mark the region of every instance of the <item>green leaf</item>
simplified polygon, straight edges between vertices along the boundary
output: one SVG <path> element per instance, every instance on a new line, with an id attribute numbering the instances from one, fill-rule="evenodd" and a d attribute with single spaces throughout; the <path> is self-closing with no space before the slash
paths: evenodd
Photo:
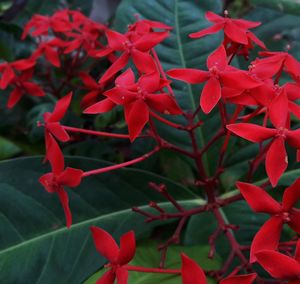
<path id="1" fill-rule="evenodd" d="M 217 254 L 214 259 L 208 259 L 209 247 L 205 246 L 171 246 L 168 251 L 165 267 L 171 269 L 180 269 L 182 264 L 180 254 L 182 252 L 197 262 L 203 269 L 210 270 L 217 270 L 221 268 L 222 261 Z M 160 261 L 161 255 L 157 249 L 157 243 L 150 241 L 142 241 L 137 247 L 136 255 L 130 265 L 156 268 Z M 155 283 L 170 284 L 182 284 L 181 276 L 175 275 L 147 273 L 129 272 L 129 284 L 151 284 Z M 96 273 L 83 284 L 94 284 L 102 275 L 106 269 L 102 269 Z M 210 278 L 208 283 L 215 283 Z"/>
<path id="2" fill-rule="evenodd" d="M 67 0 L 68 5 L 69 9 L 77 10 L 78 9 L 84 14 L 88 16 L 89 15 L 91 10 L 93 6 L 93 0 L 88 0 L 84 1 L 80 0 Z"/>
<path id="3" fill-rule="evenodd" d="M 291 14 L 300 15 L 300 2 L 296 0 L 250 0 L 250 3 L 258 6 L 273 9 L 279 11 L 286 14 Z"/>
<path id="4" fill-rule="evenodd" d="M 38 182 L 38 178 L 49 169 L 42 165 L 42 158 L 23 158 L 8 161 L 0 162 L 0 206 L 1 210 L 0 227 L 0 283 L 24 283 L 24 279 L 29 283 L 70 283 L 74 284 L 81 283 L 104 264 L 104 259 L 98 255 L 93 245 L 89 230 L 90 225 L 99 226 L 110 232 L 117 239 L 126 231 L 134 229 L 138 239 L 143 236 L 146 238 L 152 227 L 160 223 L 146 224 L 143 217 L 131 211 L 131 206 L 141 206 L 146 209 L 149 201 L 153 200 L 161 203 L 166 210 L 170 210 L 170 205 L 157 193 L 147 187 L 148 182 L 165 183 L 173 194 L 187 206 L 194 206 L 203 204 L 203 200 L 195 200 L 195 196 L 188 189 L 161 177 L 144 171 L 132 169 L 124 169 L 97 176 L 86 178 L 79 187 L 73 190 L 67 190 L 70 198 L 70 205 L 73 215 L 73 226 L 68 230 L 64 224 L 64 214 L 56 195 L 47 193 Z M 93 169 L 110 165 L 107 163 L 92 159 L 78 158 L 66 158 L 66 164 L 78 168 Z"/>
<path id="5" fill-rule="evenodd" d="M 0 160 L 2 160 L 10 158 L 20 153 L 21 151 L 21 150 L 16 144 L 9 140 L 5 138 L 0 136 Z"/>

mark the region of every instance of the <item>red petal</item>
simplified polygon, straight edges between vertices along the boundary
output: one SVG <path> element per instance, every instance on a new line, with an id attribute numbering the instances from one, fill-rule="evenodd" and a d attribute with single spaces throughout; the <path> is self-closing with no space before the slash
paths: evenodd
<path id="1" fill-rule="evenodd" d="M 139 50 L 144 52 L 149 50 L 157 45 L 169 36 L 169 32 L 151 32 L 144 35 L 140 38 L 134 43 L 134 47 Z"/>
<path id="2" fill-rule="evenodd" d="M 236 123 L 238 124 L 233 124 L 227 125 L 227 129 L 234 133 L 235 134 L 243 138 L 252 142 L 261 142 L 270 138 L 276 135 L 277 131 L 277 130 L 264 127 L 253 124 L 247 123 Z"/>
<path id="3" fill-rule="evenodd" d="M 46 157 L 49 161 L 51 165 L 52 169 L 52 171 L 55 175 L 59 175 L 64 169 L 64 157 L 60 148 L 58 144 L 51 134 L 47 133 L 46 134 Z"/>
<path id="4" fill-rule="evenodd" d="M 228 277 L 220 281 L 220 284 L 242 284 L 240 283 L 247 284 L 252 284 L 254 280 L 255 280 L 257 276 L 256 273 L 250 273 L 252 274 L 242 275 L 237 275 Z"/>
<path id="5" fill-rule="evenodd" d="M 129 86 L 132 86 L 135 82 L 135 76 L 131 68 L 129 68 L 119 76 L 116 78 L 115 83 L 115 84 L 125 88 Z"/>
<path id="6" fill-rule="evenodd" d="M 69 201 L 68 196 L 64 189 L 62 188 L 57 191 L 57 192 L 61 203 L 65 214 L 66 224 L 66 225 L 69 229 L 72 224 L 72 217 L 71 212 L 69 206 Z"/>
<path id="7" fill-rule="evenodd" d="M 135 139 L 141 132 L 148 121 L 149 119 L 149 111 L 147 106 L 143 100 L 136 100 L 136 101 L 131 104 L 131 105 L 127 107 L 128 111 L 126 109 L 127 115 L 125 116 L 128 127 L 130 138 L 131 141 L 136 140 Z"/>
<path id="8" fill-rule="evenodd" d="M 293 102 L 289 101 L 288 107 L 289 105 L 289 111 L 293 114 L 299 119 L 300 119 L 300 106 L 297 104 Z M 299 93 L 300 95 L 300 92 Z"/>
<path id="9" fill-rule="evenodd" d="M 233 19 L 231 20 L 241 28 L 245 29 L 249 29 L 257 27 L 261 25 L 261 22 L 247 21 L 249 20 L 241 19 Z"/>
<path id="10" fill-rule="evenodd" d="M 22 90 L 20 88 L 16 87 L 10 94 L 7 104 L 7 107 L 10 108 L 14 107 L 19 101 L 22 98 L 23 94 Z"/>
<path id="11" fill-rule="evenodd" d="M 57 122 L 61 120 L 64 116 L 69 106 L 72 99 L 72 92 L 71 92 L 59 100 L 58 100 L 52 113 L 47 122 Z"/>
<path id="12" fill-rule="evenodd" d="M 49 47 L 46 47 L 45 50 L 45 56 L 48 61 L 53 65 L 56 67 L 60 67 L 60 63 L 59 56 L 57 50 L 55 50 Z"/>
<path id="13" fill-rule="evenodd" d="M 52 123 L 47 123 L 46 126 L 47 128 L 59 141 L 66 142 L 70 140 L 70 137 L 63 127 L 61 126 L 59 122 L 54 122 Z"/>
<path id="14" fill-rule="evenodd" d="M 289 54 L 288 54 L 287 58 L 286 56 L 285 64 L 287 71 L 288 72 L 293 76 L 296 78 L 299 78 L 300 74 L 300 62 L 295 59 L 294 57 Z"/>
<path id="15" fill-rule="evenodd" d="M 207 59 L 207 66 L 209 69 L 215 66 L 219 69 L 217 70 L 224 70 L 228 64 L 227 62 L 227 58 L 226 51 L 223 45 L 220 45 L 212 54 L 211 53 Z"/>
<path id="16" fill-rule="evenodd" d="M 182 252 L 181 256 L 182 260 L 182 283 L 185 284 L 206 284 L 207 282 L 205 274 L 201 267 L 193 260 L 188 257 L 184 254 Z"/>
<path id="17" fill-rule="evenodd" d="M 286 138 L 286 140 L 289 144 L 297 149 L 300 149 L 300 129 L 296 129 L 298 130 L 287 131 Z"/>
<path id="18" fill-rule="evenodd" d="M 259 187 L 248 183 L 238 182 L 236 184 L 241 193 L 247 202 L 254 212 L 262 212 L 271 214 L 275 214 L 280 212 L 281 210 L 281 205 L 275 200 L 265 191 Z"/>
<path id="19" fill-rule="evenodd" d="M 30 82 L 23 82 L 23 86 L 26 90 L 27 94 L 32 95 L 30 96 L 35 96 L 40 97 L 45 95 L 45 94 L 42 89 L 42 88 L 37 85 L 37 84 Z"/>
<path id="20" fill-rule="evenodd" d="M 223 21 L 223 22 L 225 21 L 224 17 L 221 16 L 217 14 L 210 11 L 208 11 L 205 13 L 205 17 L 208 21 L 213 22 L 219 22 Z"/>
<path id="21" fill-rule="evenodd" d="M 250 39 L 260 47 L 264 49 L 266 49 L 266 47 L 264 43 L 258 38 L 257 38 L 255 34 L 251 32 L 248 32 L 247 34 Z"/>
<path id="22" fill-rule="evenodd" d="M 118 268 L 116 272 L 117 284 L 128 284 L 128 272 L 125 268 L 121 267 L 119 268 Z"/>
<path id="23" fill-rule="evenodd" d="M 248 44 L 248 40 L 246 32 L 246 30 L 241 28 L 237 25 L 232 22 L 233 21 L 229 21 L 225 24 L 224 31 L 224 32 L 228 38 L 235 42 L 246 45 Z"/>
<path id="24" fill-rule="evenodd" d="M 0 83 L 0 89 L 6 89 L 7 87 L 16 76 L 13 70 L 9 64 L 7 64 L 2 75 Z"/>
<path id="25" fill-rule="evenodd" d="M 67 47 L 64 51 L 64 54 L 66 54 L 70 53 L 79 48 L 82 44 L 82 40 L 78 39 L 76 39 L 70 42 L 68 42 Z"/>
<path id="26" fill-rule="evenodd" d="M 83 172 L 82 170 L 68 167 L 57 177 L 58 183 L 70 187 L 77 187 L 81 182 Z"/>
<path id="27" fill-rule="evenodd" d="M 296 259 L 299 263 L 300 261 L 300 240 L 298 240 L 297 243 L 295 253 L 295 261 Z"/>
<path id="28" fill-rule="evenodd" d="M 290 222 L 288 222 L 289 227 L 293 229 L 297 234 L 300 234 L 300 212 L 299 210 L 294 208 L 295 209 L 290 210 L 290 220 L 291 218 Z"/>
<path id="29" fill-rule="evenodd" d="M 289 211 L 297 202 L 300 198 L 300 178 L 298 178 L 294 183 L 287 188 L 285 190 L 283 195 L 282 204 L 284 210 Z"/>
<path id="30" fill-rule="evenodd" d="M 83 111 L 83 113 L 88 114 L 93 114 L 104 113 L 110 111 L 116 104 L 109 99 L 105 99 L 87 108 Z"/>
<path id="31" fill-rule="evenodd" d="M 55 188 L 53 186 L 53 173 L 48 173 L 43 175 L 39 178 L 39 182 L 43 185 L 47 192 L 51 193 L 55 192 Z"/>
<path id="32" fill-rule="evenodd" d="M 277 185 L 279 179 L 286 169 L 288 164 L 288 157 L 285 148 L 285 139 L 282 137 L 276 137 L 273 141 L 270 147 L 267 152 L 266 156 L 266 160 L 265 162 L 267 174 L 273 187 Z"/>
<path id="33" fill-rule="evenodd" d="M 117 258 L 119 253 L 119 249 L 117 244 L 110 234 L 104 230 L 100 228 L 93 226 L 89 228 L 91 230 L 95 246 L 98 252 L 107 259 L 111 262 L 115 262 Z"/>
<path id="34" fill-rule="evenodd" d="M 256 261 L 256 253 L 262 250 L 268 249 L 272 250 L 276 250 L 277 249 L 280 238 L 283 225 L 283 221 L 281 217 L 272 216 L 268 221 L 267 220 L 257 233 L 254 238 L 251 245 L 250 254 L 250 262 L 252 263 Z"/>
<path id="35" fill-rule="evenodd" d="M 249 75 L 249 73 L 244 71 L 225 71 L 220 74 L 221 80 L 224 85 L 225 86 L 230 88 L 237 89 L 245 90 L 250 89 L 261 86 L 263 82 Z"/>
<path id="36" fill-rule="evenodd" d="M 89 88 L 90 89 L 98 89 L 99 86 L 101 86 L 95 81 L 93 77 L 86 73 L 82 72 L 81 71 L 79 75 L 85 86 Z"/>
<path id="37" fill-rule="evenodd" d="M 200 97 L 200 105 L 204 113 L 208 114 L 215 106 L 219 101 L 221 97 L 221 88 L 220 83 L 216 78 L 212 77 L 207 81 L 207 82 L 204 87 Z"/>
<path id="38" fill-rule="evenodd" d="M 157 72 L 152 72 L 152 73 L 141 76 L 138 81 L 138 85 L 142 88 L 142 90 L 147 92 L 148 93 L 154 93 L 161 89 L 161 83 L 160 74 Z M 163 82 L 162 84 L 164 84 Z"/>
<path id="39" fill-rule="evenodd" d="M 11 63 L 12 66 L 19 71 L 23 71 L 31 68 L 36 64 L 35 60 L 29 59 L 20 59 L 22 60 L 13 61 L 15 62 Z"/>
<path id="40" fill-rule="evenodd" d="M 116 276 L 114 272 L 110 269 L 110 270 L 104 273 L 101 278 L 97 280 L 96 284 L 114 284 L 114 281 Z"/>
<path id="41" fill-rule="evenodd" d="M 299 276 L 300 276 L 300 264 L 294 259 L 278 252 L 276 251 L 266 250 L 265 250 L 258 252 L 256 255 L 258 261 L 263 268 L 267 271 L 275 278 L 284 279 L 293 278 Z"/>
<path id="42" fill-rule="evenodd" d="M 113 76 L 119 71 L 125 67 L 128 62 L 129 58 L 129 54 L 125 52 L 106 70 L 106 71 L 103 75 L 99 81 L 100 84 L 102 84 L 108 80 Z"/>
<path id="43" fill-rule="evenodd" d="M 224 23 L 219 23 L 212 26 L 199 31 L 194 33 L 189 34 L 189 37 L 192 38 L 199 38 L 208 35 L 213 34 L 219 31 L 224 27 Z"/>
<path id="44" fill-rule="evenodd" d="M 182 68 L 178 69 L 172 69 L 166 72 L 169 77 L 186 82 L 187 83 L 195 84 L 204 82 L 208 80 L 210 76 L 209 73 L 209 72 L 196 69 L 186 68 Z"/>
<path id="45" fill-rule="evenodd" d="M 276 128 L 285 127 L 288 115 L 288 101 L 285 89 L 282 89 L 282 91 L 275 98 L 271 103 L 269 106 L 269 113 L 270 119 L 272 123 Z"/>
<path id="46" fill-rule="evenodd" d="M 135 254 L 136 247 L 135 236 L 133 231 L 131 231 L 121 236 L 120 241 L 120 250 L 117 261 L 118 264 L 123 265 L 129 263 L 133 258 Z"/>
<path id="47" fill-rule="evenodd" d="M 114 31 L 108 29 L 105 33 L 107 38 L 109 47 L 115 50 L 120 51 L 124 51 L 125 49 L 124 45 L 123 44 L 128 41 L 129 41 L 127 37 L 122 34 L 115 31 Z"/>
<path id="48" fill-rule="evenodd" d="M 151 55 L 145 52 L 142 52 L 138 50 L 132 50 L 131 54 L 132 56 L 133 61 L 137 69 L 142 73 L 148 73 L 155 72 L 157 68 L 154 60 Z"/>
<path id="49" fill-rule="evenodd" d="M 167 94 L 149 94 L 147 97 L 146 102 L 150 108 L 162 113 L 167 114 L 177 115 L 178 114 L 182 114 L 182 111 L 174 99 Z"/>

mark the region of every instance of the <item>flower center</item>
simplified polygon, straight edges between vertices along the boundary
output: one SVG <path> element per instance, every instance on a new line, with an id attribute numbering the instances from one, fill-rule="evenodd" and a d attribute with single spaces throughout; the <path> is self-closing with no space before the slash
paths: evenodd
<path id="1" fill-rule="evenodd" d="M 283 212 L 282 214 L 282 218 L 285 223 L 287 223 L 291 221 L 290 214 L 289 212 Z"/>
<path id="2" fill-rule="evenodd" d="M 288 129 L 283 127 L 281 127 L 277 129 L 277 136 L 282 136 L 280 137 L 286 138 L 286 136 Z"/>
<path id="3" fill-rule="evenodd" d="M 138 98 L 143 99 L 141 100 L 145 100 L 147 96 L 148 92 L 142 89 L 141 87 L 137 87 L 137 94 Z"/>

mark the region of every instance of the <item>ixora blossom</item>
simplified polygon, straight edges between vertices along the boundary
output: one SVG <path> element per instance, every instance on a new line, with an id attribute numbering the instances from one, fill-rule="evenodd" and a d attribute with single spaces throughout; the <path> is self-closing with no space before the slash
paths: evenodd
<path id="1" fill-rule="evenodd" d="M 288 284 L 300 284 L 300 241 L 298 240 L 295 252 L 294 258 L 283 254 L 273 250 L 262 250 L 256 253 L 257 260 L 264 269 L 270 273 L 273 277 L 277 279 L 288 280 Z"/>
<path id="2" fill-rule="evenodd" d="M 92 114 L 105 112 L 111 110 L 111 107 L 115 105 L 121 105 L 124 107 L 125 119 L 128 125 L 129 132 L 131 141 L 132 141 L 139 135 L 146 124 L 149 120 L 152 110 L 162 113 L 175 115 L 182 114 L 182 111 L 173 98 L 162 90 L 169 82 L 161 79 L 158 72 L 155 72 L 141 76 L 136 83 L 133 71 L 128 69 L 116 79 L 114 88 L 105 92 L 106 99 L 87 108 L 83 113 Z M 109 101 L 115 103 L 109 105 Z"/>
<path id="3" fill-rule="evenodd" d="M 261 188 L 251 184 L 240 182 L 236 184 L 245 199 L 254 212 L 270 214 L 270 218 L 259 230 L 252 241 L 250 253 L 250 262 L 256 261 L 256 253 L 261 250 L 265 249 L 274 250 L 278 247 L 282 229 L 284 224 L 288 224 L 292 229 L 298 233 L 300 233 L 300 210 L 292 207 L 300 200 L 300 177 L 293 184 L 284 191 L 282 203 L 280 203 L 275 200 Z"/>
<path id="4" fill-rule="evenodd" d="M 209 11 L 205 15 L 208 21 L 212 22 L 214 25 L 212 26 L 189 35 L 192 38 L 198 38 L 215 33 L 219 31 L 224 30 L 224 41 L 223 43 L 226 49 L 228 55 L 238 53 L 248 55 L 248 50 L 253 48 L 253 42 L 259 46 L 264 49 L 266 48 L 263 42 L 256 37 L 249 29 L 257 27 L 262 24 L 259 22 L 255 22 L 242 19 L 233 19 L 228 17 L 228 12 L 225 13 L 225 17 L 222 17 L 214 13 Z M 240 51 L 238 50 L 242 44 L 242 50 Z"/>
<path id="5" fill-rule="evenodd" d="M 237 70 L 228 65 L 226 52 L 224 46 L 222 45 L 210 55 L 207 60 L 207 67 L 209 71 L 204 71 L 190 68 L 172 69 L 167 72 L 170 77 L 176 79 L 181 80 L 188 83 L 195 84 L 206 82 L 200 97 L 200 105 L 204 113 L 210 113 L 213 108 L 214 108 L 221 98 L 221 89 L 223 85 L 229 88 L 234 88 L 239 87 L 242 89 L 253 88 L 262 84 L 259 80 L 255 80 L 244 71 Z"/>
<path id="6" fill-rule="evenodd" d="M 48 158 L 53 172 L 47 173 L 40 177 L 39 181 L 43 185 L 47 192 L 52 193 L 57 193 L 65 214 L 66 221 L 66 225 L 69 229 L 72 223 L 72 217 L 71 212 L 69 206 L 69 201 L 68 196 L 64 188 L 65 186 L 72 187 L 77 187 L 80 183 L 82 178 L 83 172 L 82 170 L 69 167 L 65 168 L 63 155 L 57 143 L 53 137 L 49 135 L 48 144 Z"/>
<path id="7" fill-rule="evenodd" d="M 271 183 L 273 187 L 277 185 L 279 179 L 288 166 L 288 159 L 285 147 L 285 142 L 286 142 L 297 149 L 300 149 L 300 135 L 299 137 L 300 130 L 290 130 L 288 117 L 289 108 L 287 96 L 282 91 L 272 102 L 269 107 L 269 113 L 270 119 L 275 128 L 269 128 L 248 123 L 240 123 L 227 125 L 227 129 L 239 136 L 250 141 L 259 143 L 272 138 L 272 139 L 267 149 L 266 158 L 266 170 Z"/>

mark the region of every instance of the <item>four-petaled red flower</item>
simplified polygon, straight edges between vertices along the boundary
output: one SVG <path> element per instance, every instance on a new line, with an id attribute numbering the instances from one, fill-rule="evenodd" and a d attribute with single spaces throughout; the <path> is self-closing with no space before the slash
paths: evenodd
<path id="1" fill-rule="evenodd" d="M 253 239 L 250 252 L 250 262 L 255 262 L 256 260 L 255 254 L 259 251 L 265 249 L 273 250 L 277 249 L 280 238 L 283 225 L 287 224 L 298 233 L 300 233 L 300 210 L 293 208 L 293 207 L 300 198 L 300 179 L 297 179 L 293 184 L 284 191 L 282 203 L 280 203 L 275 200 L 261 188 L 251 184 L 240 182 L 236 184 L 245 199 L 254 212 L 258 212 L 270 214 L 271 218 L 262 226 Z"/>
<path id="2" fill-rule="evenodd" d="M 246 72 L 234 69 L 234 68 L 228 65 L 226 52 L 224 46 L 222 45 L 210 55 L 207 60 L 207 67 L 210 71 L 204 71 L 195 69 L 187 68 L 173 69 L 168 71 L 167 74 L 171 77 L 188 83 L 195 84 L 206 82 L 200 97 L 200 105 L 204 113 L 209 113 L 214 108 L 221 98 L 221 89 L 223 85 L 230 88 L 239 88 L 243 89 L 256 87 L 262 84 L 259 80 L 257 80 L 250 76 L 248 76 Z"/>
<path id="3" fill-rule="evenodd" d="M 48 139 L 48 150 L 47 154 L 53 172 L 47 173 L 40 177 L 39 181 L 43 185 L 47 192 L 52 193 L 57 193 L 63 208 L 66 220 L 66 225 L 69 229 L 72 223 L 72 217 L 71 212 L 69 206 L 69 199 L 67 194 L 65 190 L 64 191 L 64 186 L 73 187 L 77 187 L 80 183 L 82 178 L 83 172 L 82 170 L 69 167 L 65 168 L 63 155 L 57 143 L 54 138 L 50 135 Z"/>
<path id="4" fill-rule="evenodd" d="M 125 267 L 133 258 L 135 254 L 136 245 L 135 240 L 135 236 L 133 231 L 128 232 L 121 236 L 120 241 L 120 248 L 110 234 L 104 230 L 98 227 L 92 226 L 91 230 L 95 246 L 100 255 L 104 256 L 110 263 L 105 266 L 111 268 L 98 280 L 97 280 L 96 284 L 113 284 L 116 278 L 119 284 L 126 284 L 128 277 L 128 272 Z"/>
<path id="5" fill-rule="evenodd" d="M 148 121 L 152 110 L 162 113 L 175 115 L 183 113 L 174 99 L 169 95 L 163 92 L 162 90 L 169 82 L 161 79 L 158 73 L 156 72 L 144 75 L 139 78 L 137 82 L 135 82 L 134 72 L 129 68 L 115 80 L 116 87 L 103 93 L 108 99 L 102 101 L 91 106 L 84 111 L 84 113 L 92 114 L 99 113 L 110 110 L 110 104 L 108 108 L 105 108 L 109 101 L 119 105 L 123 105 L 125 113 L 125 119 L 128 125 L 129 133 L 132 142 L 140 133 Z"/>
<path id="6" fill-rule="evenodd" d="M 300 129 L 294 130 L 290 130 L 288 124 L 288 100 L 286 95 L 282 92 L 272 101 L 269 107 L 269 114 L 271 122 L 277 128 L 269 128 L 248 123 L 240 123 L 227 125 L 227 129 L 239 136 L 252 142 L 262 142 L 271 138 L 272 140 L 269 145 L 266 155 L 266 161 L 265 163 L 268 176 L 273 187 L 277 184 L 279 179 L 288 166 L 288 159 L 285 147 L 285 142 L 299 150 L 300 148 Z"/>
<path id="7" fill-rule="evenodd" d="M 252 47 L 252 41 L 260 46 L 260 47 L 265 48 L 265 46 L 262 41 L 259 40 L 253 33 L 249 31 L 249 29 L 257 27 L 262 23 L 258 22 L 255 22 L 242 19 L 233 19 L 229 17 L 222 17 L 208 10 L 205 15 L 206 19 L 214 24 L 213 26 L 209 27 L 197 32 L 188 35 L 192 38 L 199 38 L 211 34 L 215 33 L 223 29 L 224 31 L 224 45 L 227 51 L 227 46 L 236 43 L 240 45 L 244 45 L 247 49 Z M 229 46 L 228 51 L 233 47 Z M 237 51 L 234 47 L 233 52 Z M 231 52 L 227 53 L 230 54 Z"/>

